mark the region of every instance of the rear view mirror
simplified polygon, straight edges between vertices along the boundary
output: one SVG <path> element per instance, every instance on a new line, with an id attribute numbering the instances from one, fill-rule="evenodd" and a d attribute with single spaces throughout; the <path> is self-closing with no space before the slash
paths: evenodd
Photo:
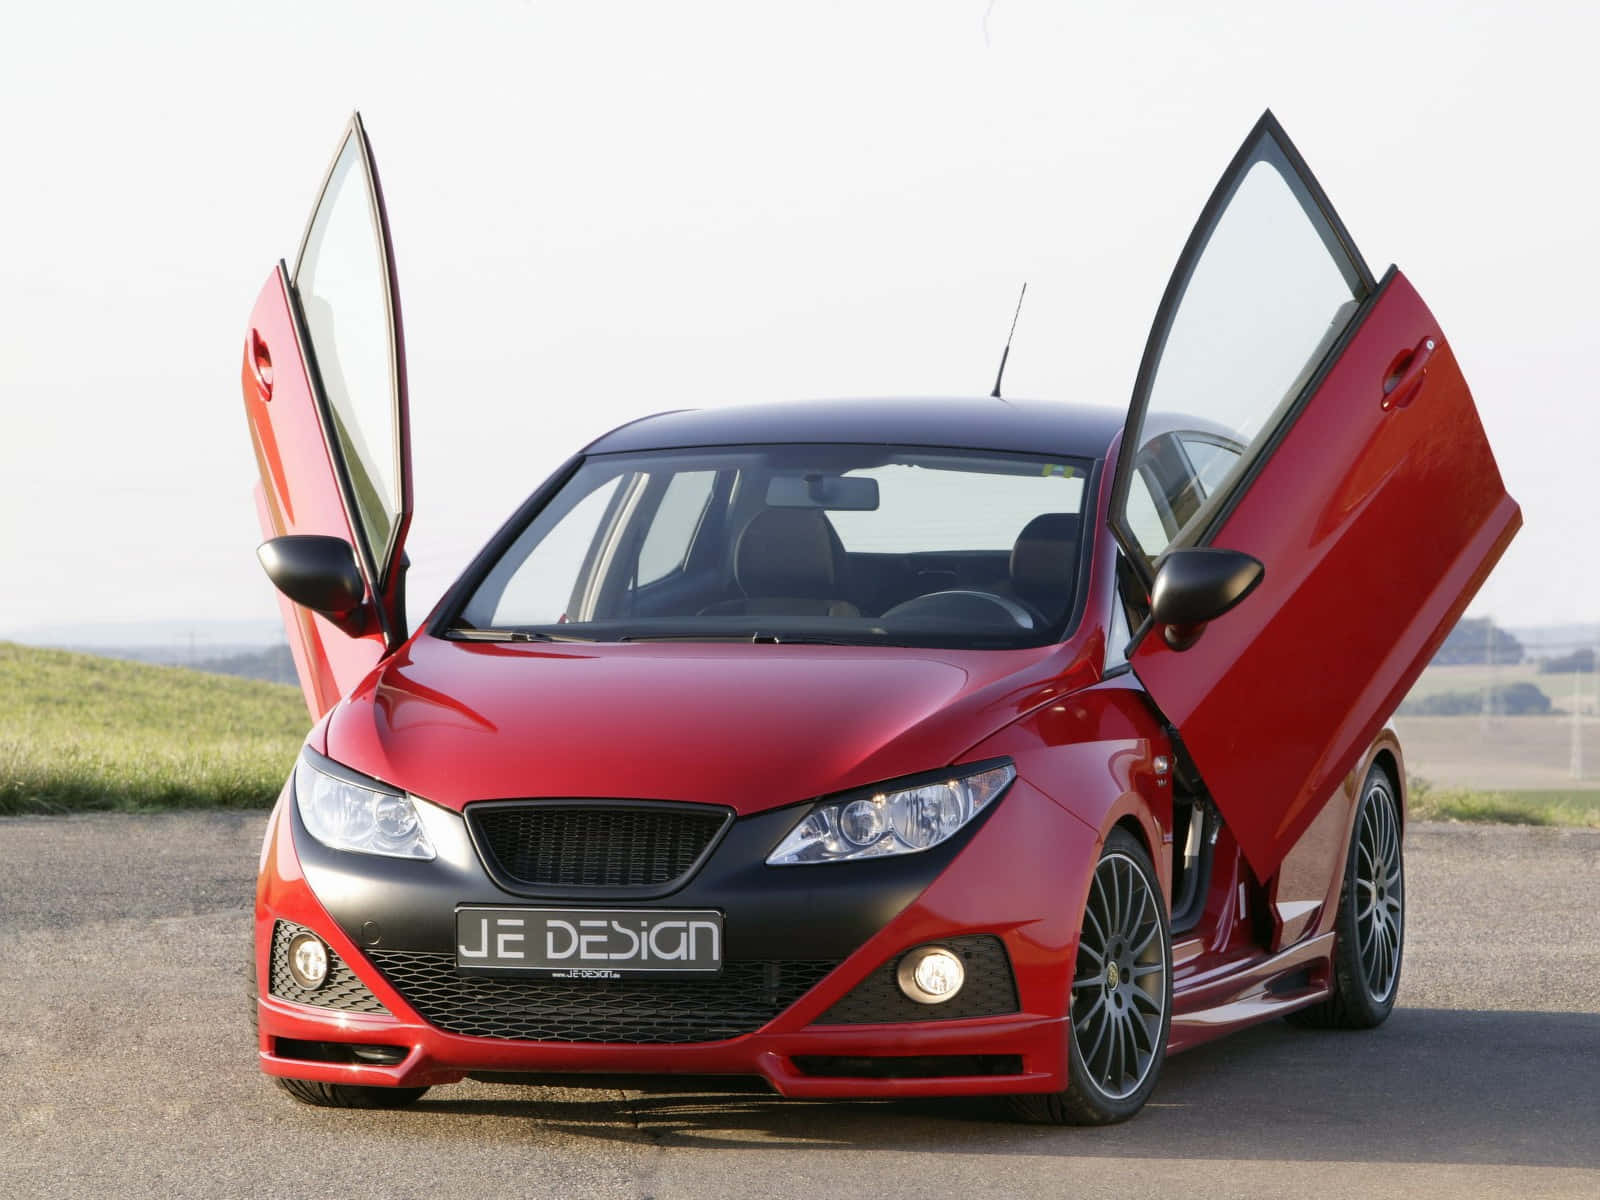
<path id="1" fill-rule="evenodd" d="M 1232 609 L 1248 595 L 1264 577 L 1264 567 L 1257 559 L 1238 551 L 1209 548 L 1186 548 L 1171 551 L 1161 559 L 1151 593 L 1151 618 L 1162 627 L 1165 640 L 1175 650 L 1187 650 L 1199 638 L 1206 624 Z"/>
<path id="2" fill-rule="evenodd" d="M 777 508 L 813 508 L 840 511 L 875 511 L 879 506 L 879 482 L 873 478 L 815 473 L 776 476 L 769 482 L 766 505 Z"/>
<path id="3" fill-rule="evenodd" d="M 318 612 L 347 633 L 356 634 L 367 624 L 364 602 L 366 591 L 351 545 L 339 538 L 321 535 L 288 535 L 269 540 L 258 548 L 257 555 L 268 576 L 281 593 L 295 603 Z"/>

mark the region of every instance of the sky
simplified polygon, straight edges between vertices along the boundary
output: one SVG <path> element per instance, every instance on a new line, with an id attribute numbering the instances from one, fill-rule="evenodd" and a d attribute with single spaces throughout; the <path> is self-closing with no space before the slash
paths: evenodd
<path id="1" fill-rule="evenodd" d="M 411 612 L 419 618 L 504 518 L 569 452 L 610 427 L 657 410 L 813 397 L 987 392 L 1022 281 L 1029 285 L 1007 372 L 1007 394 L 1125 407 L 1150 320 L 1183 241 L 1223 166 L 1263 108 L 1272 107 L 1313 168 L 1375 272 L 1396 261 L 1429 303 L 1462 364 L 1526 526 L 1472 609 L 1514 626 L 1600 619 L 1600 563 L 1591 515 L 1600 382 L 1593 13 L 1580 3 L 1072 4 L 993 0 L 905 3 L 274 3 L 151 3 L 15 5 L 0 20 L 0 226 L 8 232 L 0 293 L 0 635 L 72 622 L 274 620 L 277 604 L 257 562 L 252 460 L 238 385 L 248 311 L 279 257 L 292 258 L 322 175 L 352 108 L 362 110 L 383 177 L 405 314 L 414 446 Z"/>

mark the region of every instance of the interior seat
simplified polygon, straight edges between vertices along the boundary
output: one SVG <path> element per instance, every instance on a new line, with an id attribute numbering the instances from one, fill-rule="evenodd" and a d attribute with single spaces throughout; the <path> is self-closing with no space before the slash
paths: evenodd
<path id="1" fill-rule="evenodd" d="M 1030 605 L 1051 624 L 1059 620 L 1073 597 L 1079 563 L 1080 515 L 1067 513 L 1047 513 L 1035 517 L 1027 523 L 1017 537 L 1011 553 L 1009 586 L 1003 590 Z"/>
<path id="2" fill-rule="evenodd" d="M 857 606 L 842 598 L 843 547 L 823 510 L 808 508 L 767 508 L 756 514 L 740 533 L 734 556 L 734 579 L 744 597 L 712 604 L 701 610 L 702 615 L 860 616 Z"/>

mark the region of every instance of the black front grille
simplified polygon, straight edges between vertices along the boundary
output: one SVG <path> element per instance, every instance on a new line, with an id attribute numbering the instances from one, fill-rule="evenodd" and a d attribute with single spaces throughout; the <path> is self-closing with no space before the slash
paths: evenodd
<path id="1" fill-rule="evenodd" d="M 935 944 L 946 947 L 961 956 L 966 978 L 961 990 L 946 1002 L 931 1005 L 914 1002 L 901 991 L 896 976 L 900 955 L 881 966 L 818 1018 L 815 1024 L 826 1025 L 937 1020 L 1010 1014 L 1020 1010 L 1012 969 L 1002 941 L 997 936 L 984 934 L 942 939 Z"/>
<path id="2" fill-rule="evenodd" d="M 329 963 L 328 975 L 322 985 L 315 989 L 303 989 L 294 979 L 289 970 L 288 946 L 296 934 L 309 931 L 288 921 L 277 921 L 274 927 L 269 984 L 270 995 L 294 1002 L 356 1013 L 389 1014 L 385 1007 L 332 948 L 327 948 Z"/>
<path id="3" fill-rule="evenodd" d="M 725 963 L 720 976 L 704 979 L 640 979 L 573 981 L 458 975 L 450 953 L 374 950 L 366 953 L 401 994 L 429 1022 L 450 1033 L 507 1039 L 608 1043 L 682 1043 L 724 1040 L 755 1031 L 786 1009 L 838 965 L 836 961 L 737 961 Z"/>
<path id="4" fill-rule="evenodd" d="M 732 816 L 727 809 L 653 802 L 579 804 L 559 802 L 495 802 L 468 806 L 466 814 L 490 871 L 525 887 L 648 888 L 665 886 L 687 876 Z"/>

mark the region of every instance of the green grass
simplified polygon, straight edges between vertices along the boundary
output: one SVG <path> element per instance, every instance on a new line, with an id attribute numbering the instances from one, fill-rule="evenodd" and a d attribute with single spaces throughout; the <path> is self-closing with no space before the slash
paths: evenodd
<path id="1" fill-rule="evenodd" d="M 285 780 L 310 722 L 300 692 L 294 687 L 0 642 L 0 814 L 193 808 L 249 808 L 270 806 Z"/>
<path id="2" fill-rule="evenodd" d="M 1535 789 L 1484 791 L 1459 788 L 1436 788 L 1413 776 L 1409 790 L 1409 814 L 1412 819 L 1461 821 L 1600 828 L 1600 790 L 1545 790 Z"/>

